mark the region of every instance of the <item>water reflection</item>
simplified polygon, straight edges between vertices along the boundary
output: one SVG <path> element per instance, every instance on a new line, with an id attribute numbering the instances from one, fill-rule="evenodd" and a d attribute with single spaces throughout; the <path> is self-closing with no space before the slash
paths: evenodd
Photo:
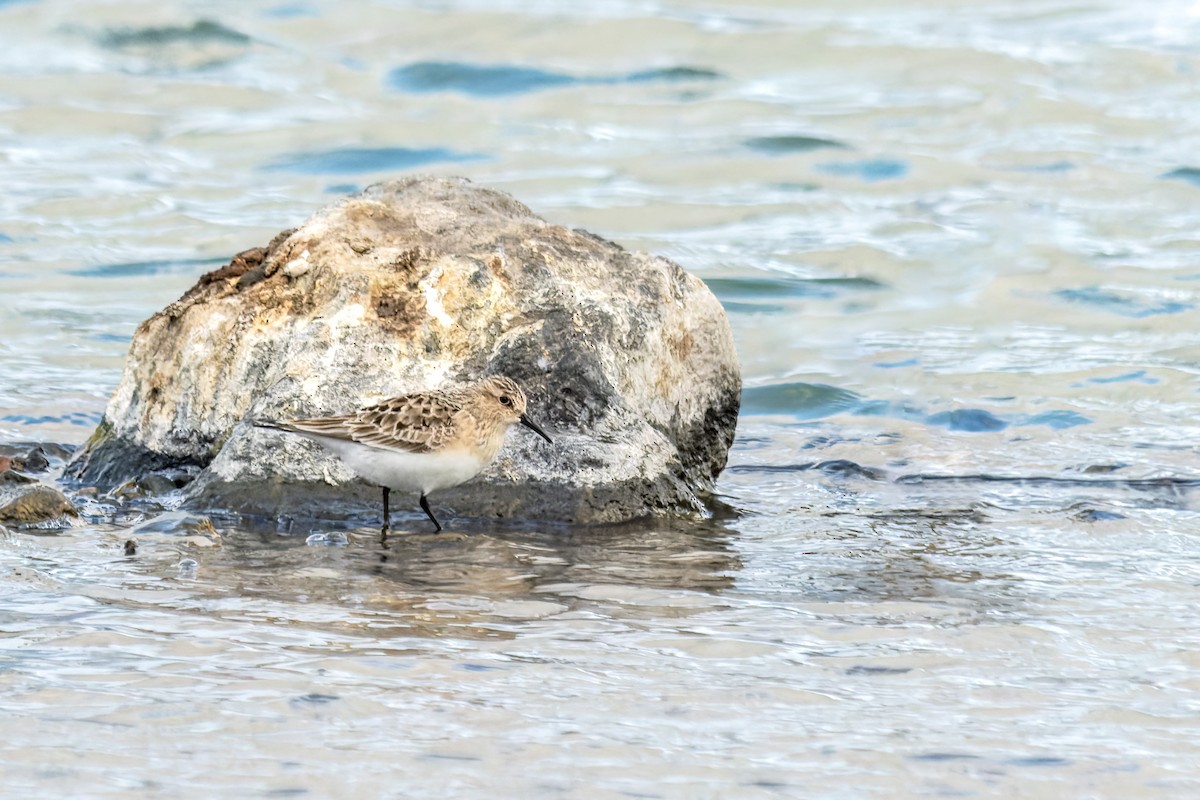
<path id="1" fill-rule="evenodd" d="M 742 590 L 764 592 L 782 606 L 820 606 L 826 614 L 860 616 L 875 608 L 884 624 L 898 613 L 920 618 L 941 616 L 949 606 L 970 618 L 1002 609 L 1010 610 L 1024 602 L 1019 549 L 1014 546 L 1010 521 L 1002 511 L 983 503 L 953 505 L 891 495 L 883 506 L 871 508 L 873 498 L 865 493 L 843 492 L 804 506 L 793 506 L 777 516 L 759 518 L 760 532 L 747 546 L 747 575 L 741 579 Z M 907 611 L 897 612 L 897 603 Z"/>
<path id="2" fill-rule="evenodd" d="M 976 611 L 1011 603 L 1010 590 L 1020 581 L 1007 557 L 1009 548 L 983 507 L 943 508 L 898 509 L 866 514 L 831 514 L 837 531 L 831 536 L 831 552 L 824 553 L 844 566 L 831 565 L 813 594 L 823 600 L 851 599 L 857 602 L 896 602 L 923 600 L 968 599 Z"/>
<path id="3" fill-rule="evenodd" d="M 731 587 L 741 564 L 723 522 L 668 520 L 592 528 L 552 529 L 484 529 L 481 522 L 466 532 L 432 534 L 422 530 L 310 530 L 306 536 L 247 526 L 207 532 L 185 513 L 174 526 L 148 524 L 137 530 L 137 556 L 122 564 L 122 584 L 152 584 L 165 590 L 154 604 L 230 619 L 271 619 L 290 625 L 342 632 L 369 629 L 375 634 L 465 638 L 515 638 L 526 623 L 598 605 L 651 605 L 659 615 L 678 605 L 684 609 L 696 607 L 695 593 L 709 594 Z M 87 592 L 113 603 L 127 602 L 106 592 Z M 114 551 L 126 539 L 110 534 Z"/>
<path id="4" fill-rule="evenodd" d="M 616 582 L 656 588 L 713 591 L 729 587 L 739 562 L 728 541 L 729 530 L 720 523 L 682 520 L 659 520 L 614 526 L 547 529 L 481 529 L 478 523 L 468 532 L 433 534 L 423 531 L 391 531 L 386 533 L 355 533 L 347 553 L 348 568 L 371 572 L 401 590 L 426 590 L 510 597 L 533 593 L 546 584 Z"/>

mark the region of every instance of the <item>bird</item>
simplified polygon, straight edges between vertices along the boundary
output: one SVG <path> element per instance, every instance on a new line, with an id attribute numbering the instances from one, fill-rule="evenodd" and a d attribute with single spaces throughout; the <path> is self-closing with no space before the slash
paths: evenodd
<path id="1" fill-rule="evenodd" d="M 419 505 L 439 532 L 444 530 L 428 504 L 428 493 L 458 485 L 480 473 L 497 456 L 509 428 L 518 422 L 553 445 L 551 437 L 527 415 L 527 398 L 517 383 L 509 377 L 494 375 L 462 387 L 412 393 L 389 398 L 345 415 L 282 421 L 256 421 L 259 427 L 273 428 L 316 441 L 340 459 L 360 477 L 382 488 L 384 532 L 390 527 L 389 495 L 391 491 L 419 492 Z"/>

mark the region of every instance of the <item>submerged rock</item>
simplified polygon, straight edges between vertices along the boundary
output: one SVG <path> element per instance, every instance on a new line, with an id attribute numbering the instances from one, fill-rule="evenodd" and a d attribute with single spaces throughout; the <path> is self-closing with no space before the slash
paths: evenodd
<path id="1" fill-rule="evenodd" d="M 4 472 L 0 478 L 0 523 L 20 527 L 53 528 L 69 527 L 68 518 L 79 515 L 69 499 L 55 487 L 25 478 L 14 480 L 12 472 Z"/>
<path id="2" fill-rule="evenodd" d="M 375 186 L 322 210 L 299 228 L 280 234 L 266 247 L 243 252 L 139 327 L 119 385 L 98 428 L 68 467 L 68 476 L 104 488 L 166 469 L 200 469 L 197 479 L 186 488 L 186 506 L 268 514 L 335 516 L 342 512 L 378 514 L 378 495 L 314 443 L 249 422 L 349 412 L 381 398 L 505 373 L 519 382 L 530 399 L 530 415 L 550 431 L 554 445 L 515 429 L 497 461 L 476 480 L 431 496 L 432 503 L 472 516 L 511 516 L 585 522 L 622 520 L 649 514 L 698 511 L 724 465 L 733 438 L 740 398 L 740 375 L 727 317 L 705 284 L 668 259 L 629 252 L 596 236 L 547 223 L 509 196 L 459 179 L 415 178 Z"/>
<path id="3" fill-rule="evenodd" d="M 56 465 L 61 466 L 71 455 L 73 448 L 67 445 L 42 442 L 0 442 L 0 474 L 12 470 L 29 473 L 44 473 Z"/>

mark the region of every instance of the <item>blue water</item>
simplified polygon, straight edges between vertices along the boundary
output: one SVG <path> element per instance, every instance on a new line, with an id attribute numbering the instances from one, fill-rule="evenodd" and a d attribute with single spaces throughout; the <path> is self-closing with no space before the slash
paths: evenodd
<path id="1" fill-rule="evenodd" d="M 505 65 L 487 65 L 452 62 L 420 62 L 396 68 L 389 73 L 387 80 L 389 87 L 404 92 L 421 93 L 447 91 L 458 92 L 479 97 L 498 97 L 576 85 L 605 85 L 625 83 L 677 82 L 711 81 L 724 77 L 713 70 L 683 66 L 637 71 L 626 75 L 604 76 L 576 76 L 529 67 Z"/>
<path id="2" fill-rule="evenodd" d="M 451 151 L 444 148 L 388 148 L 342 148 L 324 151 L 297 153 L 287 155 L 266 165 L 265 169 L 275 171 L 287 171 L 313 175 L 329 174 L 340 175 L 408 170 L 443 162 L 468 162 L 483 159 L 484 155 Z"/>

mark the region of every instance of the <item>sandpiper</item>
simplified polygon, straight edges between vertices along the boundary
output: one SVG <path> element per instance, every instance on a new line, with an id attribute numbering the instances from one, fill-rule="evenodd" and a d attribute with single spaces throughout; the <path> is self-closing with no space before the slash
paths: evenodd
<path id="1" fill-rule="evenodd" d="M 256 424 L 294 433 L 319 442 L 363 478 L 382 487 L 385 532 L 389 525 L 389 496 L 391 490 L 420 492 L 420 505 L 439 532 L 443 529 L 428 504 L 428 493 L 460 484 L 476 475 L 496 457 L 508 428 L 518 421 L 551 443 L 550 437 L 526 415 L 527 399 L 519 386 L 507 377 L 493 376 L 462 388 L 414 393 L 387 399 L 348 415 Z"/>

